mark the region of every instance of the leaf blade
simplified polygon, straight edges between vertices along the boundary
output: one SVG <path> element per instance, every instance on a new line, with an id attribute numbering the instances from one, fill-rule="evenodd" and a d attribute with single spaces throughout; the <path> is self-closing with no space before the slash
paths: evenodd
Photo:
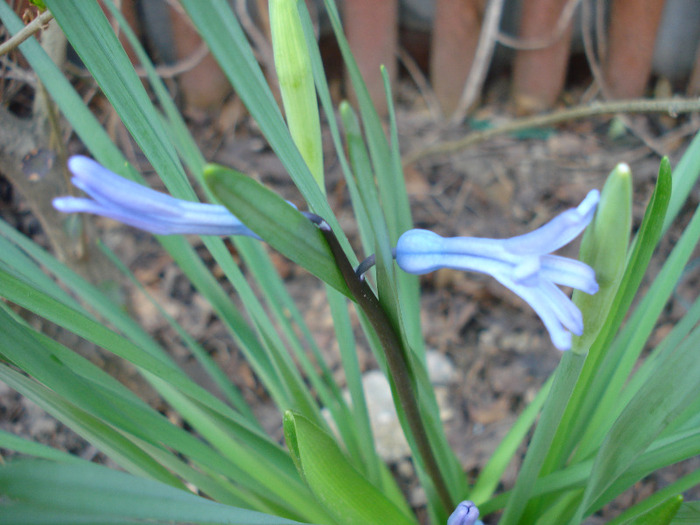
<path id="1" fill-rule="evenodd" d="M 231 212 L 275 249 L 348 297 L 352 296 L 325 240 L 319 230 L 305 217 L 281 198 L 256 181 L 237 171 L 217 165 L 210 164 L 205 167 L 205 180 L 210 190 Z"/>

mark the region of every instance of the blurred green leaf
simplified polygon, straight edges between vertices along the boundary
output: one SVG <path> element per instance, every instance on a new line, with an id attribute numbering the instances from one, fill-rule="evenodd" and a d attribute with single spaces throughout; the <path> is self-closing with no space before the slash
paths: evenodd
<path id="1" fill-rule="evenodd" d="M 53 525 L 140 523 L 159 524 L 184 524 L 189 523 L 257 525 L 291 525 L 297 522 L 244 509 L 226 506 L 152 480 L 148 480 L 91 463 L 65 464 L 36 460 L 16 460 L 0 468 L 0 524 Z"/>
<path id="2" fill-rule="evenodd" d="M 672 522 L 683 502 L 683 496 L 677 495 L 667 500 L 655 507 L 643 513 L 624 522 L 623 525 L 668 525 Z"/>
<path id="3" fill-rule="evenodd" d="M 671 525 L 695 525 L 700 522 L 700 501 L 690 501 L 682 504 L 673 520 L 672 519 Z"/>
<path id="4" fill-rule="evenodd" d="M 697 357 L 697 349 L 700 342 L 700 328 L 697 328 L 680 346 L 677 350 L 657 365 L 655 374 L 643 385 L 618 417 L 604 440 L 596 457 L 589 482 L 577 515 L 579 519 L 586 514 L 590 505 L 619 477 L 627 471 L 632 463 L 677 416 L 691 403 L 697 399 L 700 388 L 700 361 Z"/>
<path id="5" fill-rule="evenodd" d="M 75 0 L 47 0 L 47 4 L 73 47 L 92 74 L 107 98 L 114 107 L 123 123 L 158 173 L 160 173 L 170 192 L 178 198 L 194 199 L 195 194 L 188 182 L 174 147 L 156 109 L 102 9 L 98 3 Z M 99 158 L 100 148 L 94 148 L 94 152 Z M 111 170 L 117 167 L 113 164 L 106 164 Z"/>
<path id="6" fill-rule="evenodd" d="M 286 441 L 299 472 L 318 500 L 331 514 L 339 525 L 371 524 L 380 525 L 416 524 L 415 519 L 400 509 L 351 465 L 332 437 L 306 418 L 291 411 L 286 411 L 284 418 L 284 429 Z"/>
<path id="7" fill-rule="evenodd" d="M 92 443 L 129 472 L 161 481 L 176 486 L 181 483 L 174 475 L 129 440 L 119 431 L 71 403 L 48 388 L 7 366 L 0 366 L 0 379 L 16 391 L 32 400 L 43 409 Z M 27 340 L 25 348 L 35 352 L 41 348 L 35 341 Z M 6 327 L 3 322 L 0 326 Z"/>
<path id="8" fill-rule="evenodd" d="M 65 452 L 40 443 L 34 442 L 6 431 L 0 429 L 0 448 L 43 459 L 52 460 L 68 463 L 78 463 L 85 460 Z"/>
<path id="9" fill-rule="evenodd" d="M 677 217 L 681 209 L 685 203 L 700 174 L 700 133 L 698 133 L 686 150 L 681 159 L 673 171 L 673 191 L 664 223 L 663 230 L 665 232 Z"/>

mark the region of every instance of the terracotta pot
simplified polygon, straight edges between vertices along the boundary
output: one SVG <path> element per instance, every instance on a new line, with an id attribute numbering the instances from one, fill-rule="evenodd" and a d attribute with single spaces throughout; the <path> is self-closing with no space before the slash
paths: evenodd
<path id="1" fill-rule="evenodd" d="M 521 49 L 517 51 L 514 62 L 512 91 L 517 113 L 521 114 L 538 112 L 550 108 L 556 101 L 564 85 L 570 50 L 572 30 L 572 22 L 568 23 L 562 34 L 557 34 L 557 24 L 568 0 L 523 0 L 519 37 L 522 41 L 548 41 L 546 47 L 529 50 Z"/>
<path id="2" fill-rule="evenodd" d="M 445 116 L 449 116 L 457 107 L 466 80 L 471 68 L 478 43 L 484 0 L 436 0 L 434 24 L 432 34 L 430 72 L 431 83 Z"/>
<path id="3" fill-rule="evenodd" d="M 608 42 L 608 51 L 603 70 L 606 96 L 613 98 L 634 98 L 643 96 L 651 70 L 655 44 L 665 0 L 614 0 L 611 6 Z"/>
<path id="4" fill-rule="evenodd" d="M 396 78 L 397 64 L 398 18 L 398 0 L 352 0 L 344 2 L 343 9 L 343 18 L 344 28 L 351 48 L 367 86 L 371 98 L 380 115 L 385 115 L 387 111 L 387 106 L 380 68 L 381 64 L 385 66 L 393 85 Z M 352 102 L 356 102 L 354 91 L 346 74 L 346 92 Z"/>

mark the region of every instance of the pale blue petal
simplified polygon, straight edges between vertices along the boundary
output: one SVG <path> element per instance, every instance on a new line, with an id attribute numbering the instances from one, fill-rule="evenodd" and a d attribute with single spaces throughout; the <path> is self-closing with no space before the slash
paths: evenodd
<path id="1" fill-rule="evenodd" d="M 510 259 L 514 263 L 523 258 L 504 253 L 497 240 L 466 237 L 444 238 L 431 231 L 419 229 L 407 230 L 399 239 L 396 248 L 396 261 L 400 268 L 407 273 L 418 274 L 428 273 L 441 268 L 449 268 L 467 271 L 475 271 L 485 273 L 491 273 L 495 271 L 508 271 L 512 266 Z"/>
<path id="2" fill-rule="evenodd" d="M 540 272 L 542 266 L 540 257 L 534 256 L 525 256 L 515 265 L 510 273 L 510 276 L 513 281 L 520 284 L 529 285 L 534 285 L 538 281 Z"/>
<path id="3" fill-rule="evenodd" d="M 475 504 L 471 501 L 462 501 L 448 519 L 447 525 L 474 525 L 478 523 L 479 511 Z"/>
<path id="4" fill-rule="evenodd" d="M 82 190 L 98 202 L 105 203 L 119 203 L 135 208 L 149 209 L 153 212 L 158 211 L 165 214 L 177 214 L 175 209 L 179 202 L 185 202 L 164 193 L 156 191 L 141 184 L 131 181 L 112 172 L 92 159 L 82 156 L 73 156 L 68 161 L 68 166 L 73 176 L 72 181 L 74 185 Z"/>
<path id="5" fill-rule="evenodd" d="M 583 331 L 583 318 L 579 309 L 565 293 L 550 281 L 543 279 L 540 285 L 540 288 L 543 294 L 549 301 L 558 319 L 565 328 L 577 335 L 581 335 Z"/>
<path id="6" fill-rule="evenodd" d="M 580 261 L 555 255 L 544 255 L 539 258 L 541 263 L 541 276 L 557 284 L 574 288 L 591 295 L 595 294 L 599 288 L 596 278 L 595 271 L 588 265 Z"/>
<path id="7" fill-rule="evenodd" d="M 74 176 L 71 181 L 92 198 L 62 197 L 53 200 L 53 205 L 60 211 L 68 213 L 83 212 L 104 216 L 155 234 L 243 235 L 260 239 L 223 206 L 182 200 L 125 179 L 86 157 L 76 156 L 69 159 L 68 165 Z"/>
<path id="8" fill-rule="evenodd" d="M 519 236 L 504 240 L 504 248 L 512 253 L 522 255 L 551 253 L 566 245 L 579 235 L 587 226 L 593 218 L 600 196 L 599 191 L 594 189 L 590 191 L 586 197 L 577 208 L 567 210 L 536 230 Z"/>
<path id="9" fill-rule="evenodd" d="M 529 304 L 540 318 L 545 326 L 555 347 L 560 350 L 568 350 L 571 346 L 571 334 L 563 325 L 560 318 L 560 314 L 551 298 L 547 294 L 545 289 L 540 286 L 526 286 L 515 283 L 509 279 L 499 276 L 495 276 L 498 281 L 505 286 L 518 295 Z"/>

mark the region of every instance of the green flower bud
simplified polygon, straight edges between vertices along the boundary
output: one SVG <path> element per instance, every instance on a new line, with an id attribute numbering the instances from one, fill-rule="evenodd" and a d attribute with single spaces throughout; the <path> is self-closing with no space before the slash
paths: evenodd
<path id="1" fill-rule="evenodd" d="M 573 301 L 580 309 L 584 319 L 584 332 L 582 336 L 574 338 L 572 352 L 585 354 L 595 340 L 607 317 L 625 270 L 631 229 L 632 197 L 632 188 L 631 171 L 627 164 L 621 163 L 616 166 L 609 176 L 603 188 L 595 217 L 586 230 L 582 239 L 579 259 L 594 269 L 599 287 L 598 293 L 590 295 L 574 290 Z"/>
<path id="2" fill-rule="evenodd" d="M 288 126 L 292 137 L 313 176 L 321 188 L 325 192 L 324 181 L 322 145 L 319 112 L 310 58 L 297 6 L 297 0 L 269 0 L 270 24 L 275 66 Z"/>

